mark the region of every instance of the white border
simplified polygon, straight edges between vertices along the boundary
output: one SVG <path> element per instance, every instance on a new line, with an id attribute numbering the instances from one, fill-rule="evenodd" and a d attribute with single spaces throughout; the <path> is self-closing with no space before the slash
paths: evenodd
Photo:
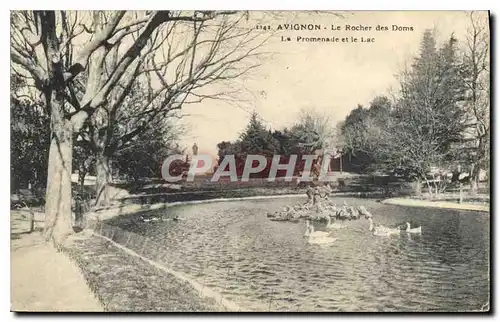
<path id="1" fill-rule="evenodd" d="M 381 0 L 377 1 L 361 0 L 340 1 L 322 0 L 312 0 L 308 1 L 292 0 L 258 1 L 238 1 L 222 0 L 208 1 L 198 0 L 176 1 L 161 1 L 147 0 L 135 2 L 130 2 L 120 1 L 118 7 L 116 2 L 95 0 L 70 3 L 64 0 L 36 1 L 38 0 L 26 0 L 10 3 L 10 9 L 54 9 L 103 10 L 116 10 L 117 8 L 131 10 L 154 9 L 170 9 L 174 10 L 185 9 L 204 9 L 209 10 L 220 9 L 273 10 L 387 10 L 463 10 L 467 9 L 480 10 L 485 10 L 490 9 L 492 5 L 492 1 L 480 0 L 472 2 L 460 1 L 434 1 L 430 0 L 412 1 L 401 1 Z"/>
<path id="2" fill-rule="evenodd" d="M 165 1 L 156 1 L 146 0 L 125 2 L 125 1 L 116 2 L 97 0 L 74 1 L 60 0 L 43 1 L 37 0 L 14 1 L 6 1 L 1 3 L 2 7 L 7 7 L 2 12 L 1 22 L 3 26 L 1 30 L 1 41 L 4 45 L 1 52 L 3 64 L 0 64 L 2 79 L 2 114 L 0 118 L 2 133 L 0 139 L 2 155 L 1 159 L 5 182 L 1 187 L 2 191 L 2 218 L 3 222 L 0 227 L 3 231 L 1 235 L 4 241 L 1 248 L 2 256 L 5 263 L 10 256 L 9 214 L 9 202 L 7 198 L 10 179 L 10 156 L 8 152 L 10 147 L 9 96 L 9 85 L 8 72 L 10 61 L 9 49 L 9 10 L 20 9 L 76 9 L 80 10 L 101 9 L 113 10 L 118 8 L 123 9 L 221 9 L 274 10 L 419 10 L 489 10 L 499 15 L 498 1 L 475 0 L 471 1 L 443 1 L 439 2 L 434 0 L 406 1 L 390 1 L 386 0 L 370 1 L 350 0 L 336 3 L 331 0 L 310 0 L 306 1 L 290 0 L 261 1 L 255 0 L 246 2 L 225 0 L 205 1 L 201 0 Z M 9 321 L 16 317 L 11 313 L 4 314 L 10 311 L 10 265 L 5 264 L 1 266 L 2 274 L 1 311 Z M 426 316 L 431 319 L 481 319 L 485 316 L 468 316 Z M 202 317 L 167 316 L 168 320 L 185 319 L 201 319 Z M 78 318 L 85 320 L 95 319 L 102 320 L 109 316 L 86 316 Z M 500 128 L 500 120 L 498 114 L 494 121 L 494 128 Z M 496 136 L 494 151 L 499 151 L 500 142 Z M 319 316 L 306 316 L 300 315 L 299 319 L 315 319 Z M 266 316 L 253 316 L 252 319 L 270 319 Z M 490 227 L 497 232 L 500 220 L 496 220 L 495 227 Z M 140 317 L 132 316 L 133 320 L 145 320 L 146 317 Z M 494 181 L 498 183 L 499 174 L 495 171 Z M 24 317 L 24 319 L 44 318 L 44 316 Z M 356 316 L 349 319 L 362 321 L 362 317 Z M 498 80 L 495 84 L 494 93 L 498 93 Z M 498 258 L 498 249 L 494 246 L 495 258 Z M 378 319 L 387 317 L 374 315 L 369 317 Z M 74 317 L 65 315 L 61 319 L 68 320 Z M 414 318 L 410 315 L 403 317 L 399 315 L 395 318 Z M 499 201 L 497 188 L 494 199 Z M 495 33 L 493 42 L 497 43 L 498 38 Z M 494 307 L 498 310 L 498 301 L 495 300 Z M 495 205 L 493 214 L 497 213 Z M 45 316 L 50 320 L 53 316 Z M 496 76 L 497 67 L 493 72 Z M 493 274 L 499 271 L 495 268 Z M 220 318 L 220 316 L 213 316 L 212 318 Z M 344 318 L 333 316 L 337 319 Z M 424 318 L 419 315 L 418 319 Z"/>

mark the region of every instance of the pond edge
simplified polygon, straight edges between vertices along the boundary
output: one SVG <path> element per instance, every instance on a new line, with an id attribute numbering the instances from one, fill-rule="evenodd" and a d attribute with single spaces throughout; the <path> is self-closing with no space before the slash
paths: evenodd
<path id="1" fill-rule="evenodd" d="M 490 206 L 470 204 L 460 204 L 451 202 L 439 201 L 431 201 L 419 200 L 403 198 L 390 198 L 381 201 L 382 204 L 394 205 L 414 207 L 436 208 L 447 209 L 452 209 L 470 211 L 485 212 L 490 213 Z"/>
<path id="2" fill-rule="evenodd" d="M 94 235 L 107 241 L 119 249 L 120 249 L 129 255 L 140 259 L 146 262 L 152 266 L 160 270 L 170 274 L 176 278 L 182 281 L 189 283 L 194 290 L 199 293 L 199 296 L 203 298 L 209 298 L 215 300 L 218 304 L 228 311 L 233 312 L 241 312 L 245 310 L 234 302 L 224 298 L 221 293 L 215 291 L 208 287 L 202 285 L 187 275 L 177 271 L 164 266 L 163 265 L 148 258 L 139 254 L 133 250 L 122 245 L 116 242 L 112 239 L 94 232 Z"/>
<path id="3" fill-rule="evenodd" d="M 170 207 L 194 204 L 201 204 L 221 202 L 241 201 L 250 200 L 260 200 L 280 198 L 307 197 L 307 194 L 288 194 L 284 195 L 277 195 L 255 196 L 231 198 L 217 198 L 205 200 L 182 201 L 176 202 L 167 202 L 151 204 L 131 204 L 107 208 L 88 213 L 85 216 L 86 220 L 91 221 L 95 220 L 102 221 L 111 219 L 118 216 L 130 215 L 135 213 L 152 210 L 165 209 Z"/>

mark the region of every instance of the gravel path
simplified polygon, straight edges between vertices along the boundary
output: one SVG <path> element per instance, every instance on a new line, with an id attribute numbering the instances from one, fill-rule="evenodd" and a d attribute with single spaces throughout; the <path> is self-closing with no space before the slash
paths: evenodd
<path id="1" fill-rule="evenodd" d="M 44 242 L 39 232 L 29 234 L 12 234 L 11 245 L 11 310 L 16 312 L 45 311 L 78 312 L 103 311 L 103 308 L 88 286 L 78 266 L 64 254 Z"/>

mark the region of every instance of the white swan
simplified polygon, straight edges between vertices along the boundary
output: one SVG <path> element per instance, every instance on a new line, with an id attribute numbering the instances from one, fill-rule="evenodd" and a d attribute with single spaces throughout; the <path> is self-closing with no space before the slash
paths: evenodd
<path id="1" fill-rule="evenodd" d="M 306 231 L 304 235 L 309 237 L 316 238 L 328 237 L 329 235 L 329 233 L 328 232 L 318 231 L 314 231 L 314 226 L 309 224 L 309 221 L 306 221 Z"/>
<path id="2" fill-rule="evenodd" d="M 330 244 L 336 241 L 337 239 L 338 238 L 328 237 L 317 237 L 309 236 L 308 241 L 309 244 L 324 245 Z"/>
<path id="3" fill-rule="evenodd" d="M 336 229 L 345 228 L 345 225 L 336 222 L 332 223 L 331 224 L 331 219 L 329 215 L 327 219 L 328 221 L 326 227 L 326 229 Z"/>
<path id="4" fill-rule="evenodd" d="M 359 205 L 358 210 L 360 214 L 365 216 L 366 219 L 374 217 L 373 216 L 364 206 L 360 206 Z"/>
<path id="5" fill-rule="evenodd" d="M 421 227 L 422 226 L 420 226 L 416 228 L 411 228 L 411 226 L 409 222 L 406 223 L 407 227 L 405 231 L 409 233 L 420 233 L 422 232 Z"/>
<path id="6" fill-rule="evenodd" d="M 400 234 L 401 230 L 397 228 L 391 228 L 380 225 L 374 227 L 373 220 L 372 218 L 368 218 L 370 225 L 369 230 L 373 232 L 374 235 L 379 236 L 389 236 L 397 234 Z"/>

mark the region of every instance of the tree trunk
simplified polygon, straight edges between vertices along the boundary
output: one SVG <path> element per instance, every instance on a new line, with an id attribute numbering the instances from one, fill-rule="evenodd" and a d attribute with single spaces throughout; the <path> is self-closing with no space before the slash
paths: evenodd
<path id="1" fill-rule="evenodd" d="M 425 181 L 428 188 L 428 193 L 430 201 L 431 200 L 433 199 L 433 188 L 431 184 L 427 178 L 425 178 Z"/>
<path id="2" fill-rule="evenodd" d="M 340 160 L 339 158 L 340 162 L 339 166 L 340 168 L 340 172 L 342 175 L 343 171 L 343 166 L 342 161 L 343 155 L 344 154 L 340 153 Z"/>
<path id="3" fill-rule="evenodd" d="M 486 178 L 488 193 L 490 192 L 490 167 L 491 167 L 489 163 L 488 164 L 486 170 Z"/>
<path id="4" fill-rule="evenodd" d="M 110 195 L 109 186 L 108 186 L 111 181 L 111 166 L 109 158 L 105 154 L 101 154 L 97 156 L 96 163 L 96 191 L 97 195 L 96 200 L 96 206 L 101 207 L 109 205 L 112 196 Z"/>
<path id="5" fill-rule="evenodd" d="M 472 165 L 472 170 L 470 176 L 471 193 L 472 195 L 476 195 L 478 190 L 478 186 L 480 177 L 480 173 L 481 167 L 484 163 L 484 162 L 487 158 L 486 139 L 485 141 L 484 137 L 480 137 L 478 144 L 477 153 L 477 158 L 475 162 L 476 163 Z"/>
<path id="6" fill-rule="evenodd" d="M 463 183 L 459 182 L 459 204 L 462 204 L 463 202 L 463 189 L 462 184 Z"/>
<path id="7" fill-rule="evenodd" d="M 44 235 L 47 242 L 51 240 L 57 245 L 61 244 L 73 231 L 72 222 L 71 192 L 72 190 L 71 184 L 72 162 L 73 129 L 71 122 L 63 117 L 63 111 L 62 102 L 52 97 L 51 130 L 52 133 L 49 154 L 45 210 L 46 216 L 45 220 Z"/>
<path id="8" fill-rule="evenodd" d="M 470 193 L 473 197 L 474 196 L 477 194 L 478 188 L 478 183 L 479 179 L 478 176 L 474 176 L 470 178 L 470 182 L 471 188 Z"/>
<path id="9" fill-rule="evenodd" d="M 83 188 L 85 183 L 86 171 L 81 169 L 80 167 L 79 174 L 79 183 L 82 188 Z"/>
<path id="10" fill-rule="evenodd" d="M 29 227 L 29 233 L 33 232 L 34 230 L 34 214 L 30 209 L 29 211 L 28 217 Z"/>
<path id="11" fill-rule="evenodd" d="M 420 179 L 417 179 L 415 182 L 415 192 L 416 196 L 421 196 L 422 194 L 422 184 Z"/>

